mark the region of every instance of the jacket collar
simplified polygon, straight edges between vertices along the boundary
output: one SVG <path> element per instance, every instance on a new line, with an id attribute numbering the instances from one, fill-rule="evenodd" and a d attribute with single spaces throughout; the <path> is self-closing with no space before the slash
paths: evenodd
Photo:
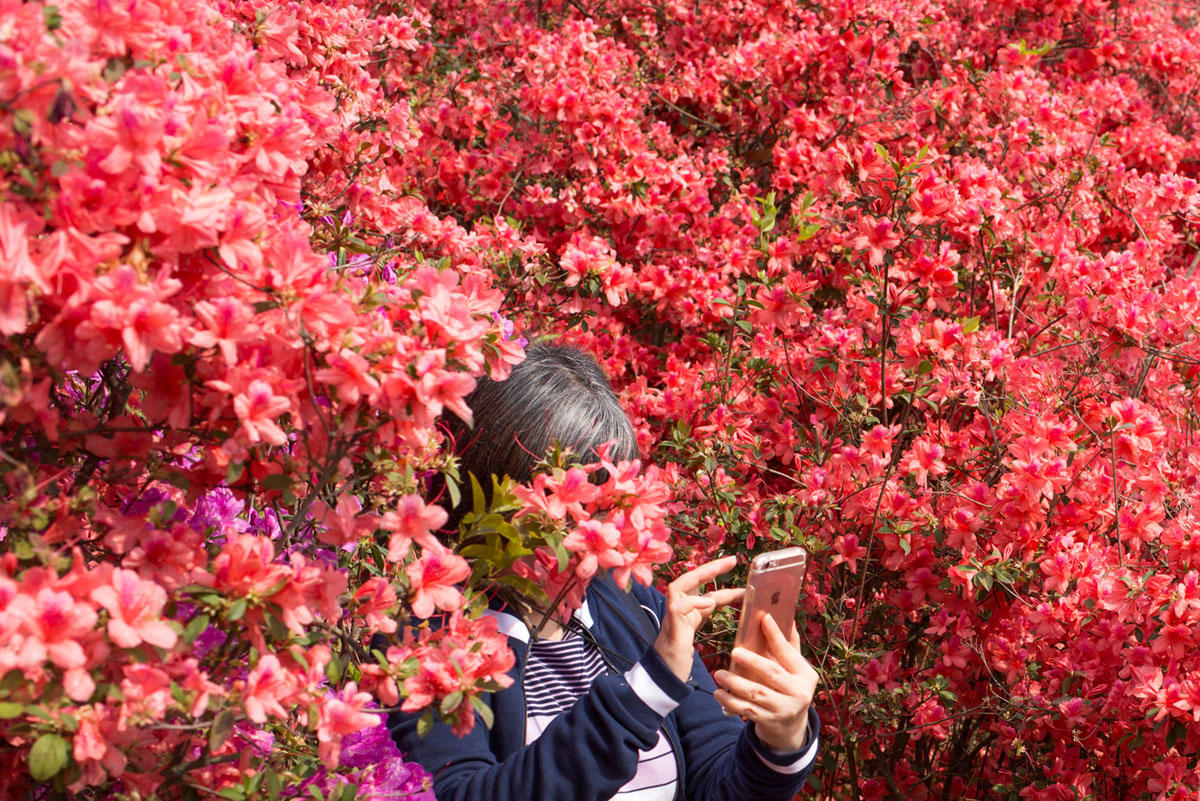
<path id="1" fill-rule="evenodd" d="M 527 648 L 531 639 L 531 633 L 529 627 L 517 616 L 501 609 L 488 608 L 483 614 L 496 620 L 498 625 L 498 631 L 510 639 L 520 642 Z M 594 619 L 590 607 L 589 599 L 585 597 L 583 605 L 575 611 L 574 616 L 584 627 L 591 629 L 594 625 Z"/>

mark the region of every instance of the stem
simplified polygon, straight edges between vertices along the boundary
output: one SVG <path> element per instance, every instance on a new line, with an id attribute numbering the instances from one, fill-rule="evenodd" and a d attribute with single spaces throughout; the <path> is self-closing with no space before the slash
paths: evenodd
<path id="1" fill-rule="evenodd" d="M 1117 472 L 1118 466 L 1115 447 L 1115 439 L 1116 431 L 1115 426 L 1110 435 L 1110 443 L 1114 505 L 1114 520 L 1116 543 L 1120 567 L 1124 568 L 1123 545 L 1121 538 L 1120 520 L 1121 504 Z"/>

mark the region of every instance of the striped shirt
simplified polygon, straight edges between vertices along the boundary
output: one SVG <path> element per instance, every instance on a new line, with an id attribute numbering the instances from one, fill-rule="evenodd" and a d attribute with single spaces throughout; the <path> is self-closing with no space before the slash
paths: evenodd
<path id="1" fill-rule="evenodd" d="M 570 709 L 581 696 L 587 693 L 593 681 L 607 670 L 600 652 L 589 640 L 568 629 L 561 640 L 538 640 L 531 643 L 524 674 L 524 687 L 527 709 L 526 744 L 532 743 L 542 734 L 553 719 Z M 637 772 L 614 796 L 614 801 L 670 801 L 674 798 L 677 782 L 677 768 L 672 747 L 661 728 L 657 744 L 648 751 L 640 751 Z"/>

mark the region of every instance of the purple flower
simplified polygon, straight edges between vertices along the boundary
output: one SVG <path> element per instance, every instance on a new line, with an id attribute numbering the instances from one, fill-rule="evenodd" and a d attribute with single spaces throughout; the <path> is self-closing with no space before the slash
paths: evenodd
<path id="1" fill-rule="evenodd" d="M 333 776 L 323 769 L 308 782 L 319 786 L 327 797 L 335 787 L 351 782 L 357 786 L 357 797 L 369 801 L 435 801 L 432 786 L 432 777 L 419 765 L 405 761 L 381 718 L 379 725 L 347 736 L 344 740 L 339 765 L 343 772 Z"/>
<path id="2" fill-rule="evenodd" d="M 340 766 L 353 768 L 367 768 L 389 758 L 402 756 L 381 718 L 380 725 L 350 734 L 343 738 Z"/>
<path id="3" fill-rule="evenodd" d="M 126 515 L 132 517 L 144 516 L 160 503 L 169 500 L 168 494 L 163 490 L 157 487 L 150 487 L 135 497 L 128 499 L 122 507 L 122 512 Z M 184 516 L 177 513 L 177 518 Z"/>
<path id="4" fill-rule="evenodd" d="M 193 644 L 192 649 L 192 655 L 199 659 L 205 658 L 208 654 L 222 646 L 227 641 L 227 635 L 215 626 L 209 626 L 206 630 L 199 635 Z"/>
<path id="5" fill-rule="evenodd" d="M 494 311 L 493 316 L 494 322 L 500 327 L 503 340 L 508 341 L 511 337 L 514 331 L 514 324 L 511 320 L 500 315 L 498 311 Z"/>
<path id="6" fill-rule="evenodd" d="M 229 488 L 219 487 L 201 497 L 197 502 L 188 525 L 192 530 L 202 534 L 224 531 L 231 528 L 239 532 L 246 532 L 250 526 L 246 521 L 238 517 L 244 511 L 244 503 L 238 500 Z"/>
<path id="7" fill-rule="evenodd" d="M 275 740 L 274 735 L 259 728 L 255 725 L 247 721 L 241 721 L 236 726 L 236 735 L 248 746 L 257 750 L 259 755 L 265 756 L 270 754 L 274 746 Z"/>
<path id="8" fill-rule="evenodd" d="M 278 538 L 282 532 L 281 526 L 277 514 L 272 510 L 268 509 L 260 513 L 252 509 L 249 516 L 249 522 L 246 529 L 252 533 L 267 537 L 274 540 Z"/>

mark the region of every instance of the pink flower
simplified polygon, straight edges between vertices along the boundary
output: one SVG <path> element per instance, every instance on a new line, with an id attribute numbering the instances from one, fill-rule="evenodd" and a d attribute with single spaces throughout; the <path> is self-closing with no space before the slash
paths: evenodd
<path id="1" fill-rule="evenodd" d="M 286 444 L 287 438 L 275 419 L 291 409 L 291 403 L 287 398 L 276 395 L 270 384 L 260 379 L 254 379 L 248 386 L 245 391 L 234 396 L 234 408 L 247 439 L 252 443 L 264 441 L 272 445 L 280 446 Z"/>
<path id="2" fill-rule="evenodd" d="M 563 541 L 563 546 L 580 557 L 575 569 L 577 577 L 584 581 L 590 580 L 598 570 L 624 565 L 625 559 L 617 547 L 620 542 L 620 531 L 610 523 L 593 520 L 584 520 Z"/>
<path id="3" fill-rule="evenodd" d="M 0 204 L 0 335 L 9 336 L 22 333 L 27 325 L 28 307 L 27 292 L 31 284 L 40 281 L 37 270 L 29 255 L 27 225 L 19 221 L 13 204 Z"/>
<path id="4" fill-rule="evenodd" d="M 289 555 L 290 567 L 289 576 L 277 592 L 269 599 L 280 607 L 284 624 L 296 634 L 303 634 L 306 627 L 320 615 L 331 621 L 341 618 L 341 608 L 338 601 L 339 596 L 347 589 L 348 581 L 344 573 L 308 559 L 301 553 L 295 552 Z"/>
<path id="5" fill-rule="evenodd" d="M 75 760 L 82 768 L 90 784 L 98 784 L 108 777 L 117 777 L 125 770 L 127 759 L 123 751 L 118 747 L 123 739 L 128 739 L 128 735 L 120 732 L 116 712 L 112 707 L 98 703 L 75 711 L 80 726 L 73 738 L 72 753 Z"/>
<path id="6" fill-rule="evenodd" d="M 322 542 L 338 547 L 356 542 L 360 537 L 373 528 L 374 516 L 358 516 L 362 509 L 362 505 L 358 498 L 348 493 L 341 493 L 335 509 L 330 509 L 324 502 L 318 501 L 314 503 L 312 513 L 325 527 L 318 529 L 318 539 Z"/>
<path id="7" fill-rule="evenodd" d="M 391 532 L 389 540 L 387 557 L 390 562 L 399 563 L 407 554 L 413 540 L 424 549 L 436 549 L 440 545 L 433 532 L 446 524 L 448 517 L 446 510 L 435 504 L 427 504 L 419 495 L 405 495 L 397 502 L 395 510 L 386 512 L 381 516 L 380 527 Z"/>
<path id="8" fill-rule="evenodd" d="M 124 648 L 133 648 L 143 642 L 165 649 L 173 648 L 177 640 L 177 634 L 162 618 L 162 611 L 167 599 L 166 591 L 155 582 L 142 579 L 131 570 L 118 569 L 113 572 L 111 584 L 93 589 L 90 596 L 110 613 L 110 619 L 107 625 L 108 634 L 113 643 Z"/>
<path id="9" fill-rule="evenodd" d="M 123 666 L 122 670 L 124 677 L 120 683 L 120 689 L 123 696 L 121 707 L 121 720 L 124 724 L 141 722 L 147 720 L 161 720 L 169 706 L 175 703 L 171 690 L 171 677 L 159 667 L 143 663 L 136 663 Z"/>
<path id="10" fill-rule="evenodd" d="M 13 620 L 18 621 L 26 636 L 19 651 L 21 664 L 31 667 L 48 658 L 54 664 L 63 669 L 81 668 L 88 662 L 81 640 L 90 633 L 98 618 L 91 604 L 77 600 L 70 592 L 54 590 L 50 587 L 42 587 L 34 595 L 20 594 L 14 597 L 6 610 Z"/>
<path id="11" fill-rule="evenodd" d="M 80 326 L 77 336 L 82 339 L 94 334 L 103 335 L 110 333 L 118 335 L 128 360 L 135 371 L 145 370 L 154 349 L 173 354 L 182 348 L 183 332 L 179 312 L 165 301 L 182 287 L 181 281 L 167 276 L 166 271 L 160 272 L 152 283 L 143 283 L 132 266 L 122 265 L 113 271 L 98 278 L 93 286 L 94 301 L 91 307 L 89 321 Z"/>
<path id="12" fill-rule="evenodd" d="M 867 555 L 866 548 L 859 544 L 859 538 L 854 534 L 847 534 L 835 540 L 834 549 L 837 554 L 831 562 L 831 566 L 846 563 L 851 573 L 857 573 L 857 561 Z"/>
<path id="13" fill-rule="evenodd" d="M 885 251 L 893 249 L 900 243 L 900 237 L 894 229 L 892 221 L 886 218 L 872 218 L 864 216 L 859 219 L 859 227 L 860 235 L 853 240 L 853 246 L 859 250 L 869 250 L 869 261 L 872 266 L 882 265 Z"/>
<path id="14" fill-rule="evenodd" d="M 373 402 L 380 390 L 379 382 L 370 374 L 371 364 L 359 354 L 349 349 L 342 349 L 339 353 L 326 355 L 326 360 L 329 366 L 316 371 L 315 376 L 317 380 L 336 388 L 339 400 L 346 404 L 354 404 L 364 397 Z"/>
<path id="15" fill-rule="evenodd" d="M 88 136 L 94 143 L 95 151 L 108 154 L 99 164 L 100 169 L 111 175 L 120 175 L 133 166 L 143 173 L 156 175 L 161 167 L 161 141 L 163 137 L 165 120 L 161 103 L 166 90 L 164 78 L 142 74 L 133 77 L 140 92 L 121 93 L 106 114 L 93 117 L 88 124 Z"/>
<path id="16" fill-rule="evenodd" d="M 915 476 L 918 486 L 924 488 L 928 486 L 928 477 L 945 475 L 948 469 L 942 458 L 945 454 L 944 448 L 939 444 L 924 438 L 919 438 L 913 442 L 911 450 L 903 462 L 905 469 Z"/>
<path id="17" fill-rule="evenodd" d="M 472 416 L 470 408 L 466 405 L 465 398 L 475 388 L 476 382 L 474 378 L 467 374 L 438 368 L 434 368 L 423 374 L 416 388 L 418 398 L 428 406 L 430 414 L 435 416 L 441 413 L 444 406 L 466 422 L 471 422 Z"/>
<path id="18" fill-rule="evenodd" d="M 412 595 L 411 606 L 413 614 L 420 618 L 429 618 L 433 613 L 435 607 L 447 611 L 458 609 L 462 602 L 461 594 L 454 584 L 465 580 L 470 576 L 471 570 L 467 562 L 458 555 L 439 547 L 425 550 L 420 558 L 407 566 L 405 571 L 409 578 Z"/>
<path id="19" fill-rule="evenodd" d="M 261 725 L 266 722 L 268 714 L 282 719 L 287 717 L 287 711 L 283 705 L 298 689 L 298 683 L 295 677 L 283 667 L 275 654 L 268 653 L 262 656 L 255 667 L 247 676 L 242 694 L 242 700 L 246 710 L 247 717 L 252 721 Z"/>
<path id="20" fill-rule="evenodd" d="M 257 333 L 257 329 L 253 322 L 252 309 L 245 302 L 233 297 L 221 297 L 210 301 L 206 300 L 198 302 L 192 309 L 198 320 L 205 328 L 196 330 L 190 337 L 191 344 L 203 348 L 217 347 L 227 365 L 232 368 L 237 362 L 239 344 L 253 339 Z"/>
<path id="21" fill-rule="evenodd" d="M 358 691 L 356 683 L 352 681 L 347 683 L 341 691 L 326 697 L 318 704 L 319 716 L 317 723 L 317 734 L 319 743 L 318 756 L 328 766 L 336 766 L 340 757 L 342 740 L 345 736 L 379 724 L 379 714 L 364 711 L 373 698 L 367 693 Z"/>
<path id="22" fill-rule="evenodd" d="M 231 536 L 214 560 L 212 569 L 215 587 L 236 597 L 254 595 L 265 596 L 274 591 L 292 575 L 287 566 L 275 563 L 275 545 L 270 539 L 249 534 L 238 534 Z"/>
<path id="23" fill-rule="evenodd" d="M 377 576 L 369 579 L 356 590 L 353 597 L 356 604 L 355 614 L 362 617 L 370 630 L 386 633 L 391 633 L 397 630 L 397 622 L 391 613 L 397 605 L 397 596 L 394 586 L 384 577 Z"/>

